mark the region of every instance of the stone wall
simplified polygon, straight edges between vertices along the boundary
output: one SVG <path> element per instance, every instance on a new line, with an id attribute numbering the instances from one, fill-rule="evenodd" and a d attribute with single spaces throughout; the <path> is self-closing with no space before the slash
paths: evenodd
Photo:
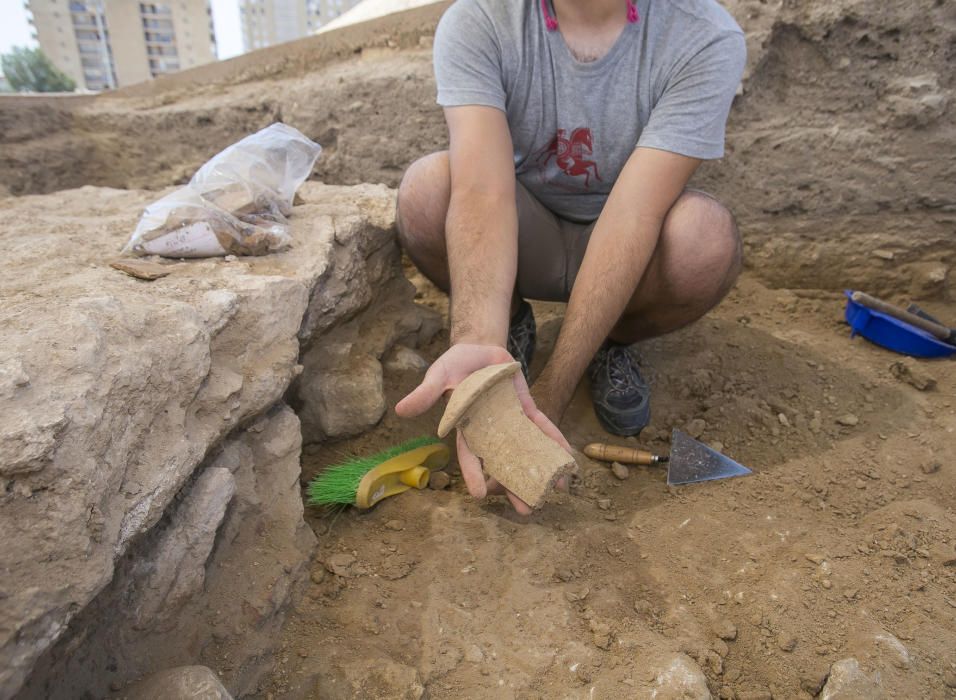
<path id="1" fill-rule="evenodd" d="M 90 188 L 0 201 L 2 259 L 0 325 L 0 529 L 5 535 L 0 572 L 0 697 L 74 697 L 82 690 L 97 696 L 149 672 L 202 659 L 221 672 L 230 691 L 249 689 L 310 553 L 314 537 L 302 523 L 298 460 L 302 437 L 298 417 L 283 403 L 287 398 L 319 425 L 348 422 L 334 413 L 354 411 L 346 402 L 328 402 L 318 370 L 303 371 L 330 338 L 388 311 L 394 331 L 357 337 L 340 365 L 334 352 L 321 365 L 322 373 L 346 375 L 353 355 L 371 366 L 398 340 L 409 344 L 436 324 L 413 304 L 413 288 L 402 278 L 393 230 L 394 193 L 383 186 L 331 187 L 307 182 L 292 220 L 294 249 L 269 257 L 169 262 L 171 275 L 149 283 L 109 268 L 143 208 L 158 193 Z M 362 430 L 381 416 L 368 413 Z"/>

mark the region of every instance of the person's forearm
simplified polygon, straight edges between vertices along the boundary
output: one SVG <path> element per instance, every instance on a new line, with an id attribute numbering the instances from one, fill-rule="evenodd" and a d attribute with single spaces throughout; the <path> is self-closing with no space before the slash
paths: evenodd
<path id="1" fill-rule="evenodd" d="M 514 195 L 502 190 L 487 191 L 453 191 L 446 220 L 446 235 L 451 286 L 451 343 L 468 343 L 506 346 L 511 302 L 517 270 L 517 218 Z"/>
<path id="2" fill-rule="evenodd" d="M 613 188 L 592 233 L 583 262 L 576 278 L 560 333 L 550 360 L 533 388 L 534 397 L 547 416 L 558 423 L 590 360 L 621 317 L 645 272 L 657 245 L 666 216 L 699 164 L 698 160 L 659 150 L 638 148 L 630 157 Z"/>
<path id="3" fill-rule="evenodd" d="M 560 334 L 549 362 L 536 382 L 533 393 L 540 407 L 554 421 L 559 421 L 572 397 L 574 391 L 590 360 L 620 318 L 640 281 L 657 244 L 664 217 L 635 216 L 629 207 L 606 207 L 594 230 L 583 262 L 576 278 Z"/>

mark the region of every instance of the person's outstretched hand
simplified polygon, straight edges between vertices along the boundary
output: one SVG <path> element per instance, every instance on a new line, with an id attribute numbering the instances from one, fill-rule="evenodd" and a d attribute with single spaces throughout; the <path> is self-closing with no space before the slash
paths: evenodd
<path id="1" fill-rule="evenodd" d="M 396 405 L 396 413 L 403 417 L 415 417 L 430 409 L 445 392 L 452 390 L 471 373 L 491 365 L 514 361 L 511 355 L 501 346 L 457 344 L 451 347 L 430 366 L 421 384 Z M 492 478 L 485 478 L 480 460 L 470 451 L 459 429 L 457 433 L 457 451 L 460 468 L 470 495 L 482 499 L 489 493 L 505 493 L 518 514 L 527 515 L 532 512 L 531 507 L 513 494 L 505 490 Z M 523 374 L 519 371 L 514 374 L 515 388 L 525 414 L 548 436 L 570 453 L 572 448 L 560 431 L 545 414 L 536 407 Z"/>

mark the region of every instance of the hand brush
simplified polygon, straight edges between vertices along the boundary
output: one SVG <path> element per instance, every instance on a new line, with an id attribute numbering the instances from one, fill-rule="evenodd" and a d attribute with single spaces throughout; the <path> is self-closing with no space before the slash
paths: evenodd
<path id="1" fill-rule="evenodd" d="M 307 500 L 310 505 L 353 505 L 363 509 L 370 508 L 384 498 L 401 493 L 411 488 L 423 489 L 427 485 L 431 471 L 443 469 L 449 461 L 449 450 L 444 444 L 432 437 L 418 437 L 368 457 L 357 457 L 338 465 L 331 466 L 311 481 L 307 488 Z"/>

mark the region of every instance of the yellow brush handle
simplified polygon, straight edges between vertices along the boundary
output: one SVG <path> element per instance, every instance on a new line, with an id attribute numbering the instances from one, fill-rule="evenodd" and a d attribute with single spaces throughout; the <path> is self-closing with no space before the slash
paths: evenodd
<path id="1" fill-rule="evenodd" d="M 427 468 L 419 466 L 406 470 L 399 473 L 399 478 L 402 483 L 412 488 L 423 489 L 427 486 L 430 472 Z"/>
<path id="2" fill-rule="evenodd" d="M 430 471 L 444 468 L 448 463 L 450 455 L 448 448 L 443 444 L 439 443 L 414 449 L 386 461 L 372 469 L 362 478 L 356 493 L 356 506 L 363 509 L 370 508 L 384 498 L 401 493 L 411 488 L 423 489 L 427 486 Z"/>

